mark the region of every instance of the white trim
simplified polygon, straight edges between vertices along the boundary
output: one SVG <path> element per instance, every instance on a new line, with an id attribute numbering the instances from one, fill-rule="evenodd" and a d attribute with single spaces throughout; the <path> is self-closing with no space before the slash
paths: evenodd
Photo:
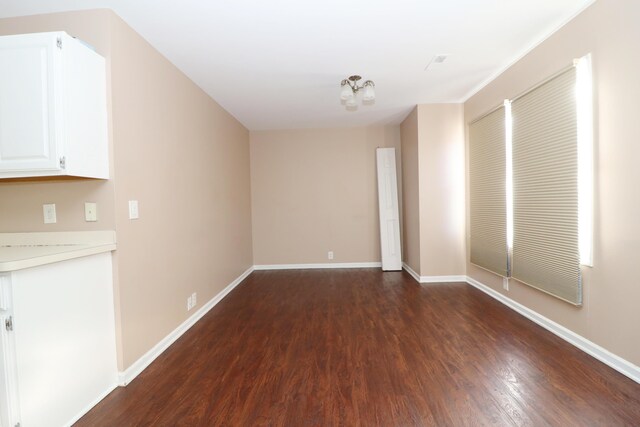
<path id="1" fill-rule="evenodd" d="M 403 269 L 407 271 L 418 283 L 443 283 L 466 282 L 467 280 L 467 276 L 461 275 L 435 276 L 420 276 L 407 264 L 403 262 Z"/>
<path id="2" fill-rule="evenodd" d="M 354 268 L 381 268 L 381 262 L 369 262 L 367 263 L 344 263 L 322 264 L 293 264 L 271 265 L 257 265 L 253 266 L 248 269 L 218 294 L 164 338 L 123 372 L 118 372 L 118 385 L 125 386 L 134 379 L 172 344 L 221 300 L 254 270 L 299 269 Z"/>
<path id="3" fill-rule="evenodd" d="M 450 275 L 448 276 L 420 276 L 420 283 L 445 283 L 466 282 L 466 276 L 462 275 Z"/>
<path id="4" fill-rule="evenodd" d="M 483 89 L 495 80 L 505 72 L 552 36 L 570 22 L 592 5 L 597 0 L 590 0 L 571 16 L 562 22 L 558 26 L 515 56 L 506 64 L 469 91 L 467 95 L 463 96 L 458 103 L 464 104 L 472 97 L 479 93 Z"/>
<path id="5" fill-rule="evenodd" d="M 485 293 L 527 318 L 595 358 L 638 383 L 640 383 L 640 368 L 632 363 L 616 355 L 578 334 L 532 310 L 474 279 L 467 276 L 466 280 L 468 284 L 475 287 Z"/>
<path id="6" fill-rule="evenodd" d="M 95 406 L 106 397 L 114 390 L 118 387 L 118 383 L 114 383 L 113 385 L 109 387 L 100 395 L 89 404 L 83 408 L 80 412 L 66 423 L 65 426 L 71 427 L 73 425 L 81 418 L 85 415 Z"/>
<path id="7" fill-rule="evenodd" d="M 402 266 L 404 270 L 408 272 L 419 284 L 420 282 L 420 277 L 407 263 L 403 262 Z"/>
<path id="8" fill-rule="evenodd" d="M 510 308 L 595 358 L 640 384 L 640 367 L 614 354 L 600 346 L 547 318 L 468 276 L 420 276 L 404 262 L 403 267 L 418 283 L 438 283 L 465 282 L 487 294 Z M 258 265 L 252 266 L 230 284 L 223 290 L 144 355 L 125 371 L 119 373 L 119 386 L 125 386 L 135 378 L 164 351 L 250 274 L 255 270 L 296 269 L 358 268 L 370 268 L 381 267 L 381 263 L 377 262 L 365 263 L 306 264 Z M 109 394 L 112 390 L 108 390 L 101 398 L 96 399 L 96 403 Z M 92 405 L 75 421 L 91 409 Z"/>
<path id="9" fill-rule="evenodd" d="M 281 270 L 304 269 L 338 269 L 361 268 L 381 268 L 381 262 L 360 262 L 358 263 L 321 263 L 299 264 L 284 264 L 262 265 L 254 265 L 254 270 Z"/>
<path id="10" fill-rule="evenodd" d="M 133 380 L 172 344 L 196 323 L 201 318 L 249 275 L 254 269 L 253 265 L 243 273 L 180 325 L 135 362 L 123 372 L 119 372 L 118 377 L 118 385 L 125 386 Z"/>

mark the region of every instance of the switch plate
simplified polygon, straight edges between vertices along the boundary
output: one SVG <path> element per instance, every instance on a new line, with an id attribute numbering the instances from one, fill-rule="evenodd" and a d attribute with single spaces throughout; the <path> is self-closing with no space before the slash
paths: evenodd
<path id="1" fill-rule="evenodd" d="M 43 207 L 44 224 L 49 224 L 56 223 L 57 221 L 55 204 L 44 204 Z"/>
<path id="2" fill-rule="evenodd" d="M 129 219 L 137 219 L 139 218 L 139 214 L 138 201 L 136 200 L 131 200 L 128 202 L 129 212 Z"/>
<path id="3" fill-rule="evenodd" d="M 328 251 L 328 255 L 327 255 L 329 260 L 333 260 L 334 259 L 334 255 L 333 251 Z"/>
<path id="4" fill-rule="evenodd" d="M 85 221 L 89 222 L 93 222 L 97 221 L 97 204 L 92 202 L 85 202 Z"/>

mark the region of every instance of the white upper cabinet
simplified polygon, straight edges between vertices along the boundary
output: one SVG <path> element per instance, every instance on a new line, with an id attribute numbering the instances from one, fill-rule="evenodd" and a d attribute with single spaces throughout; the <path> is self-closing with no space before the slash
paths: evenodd
<path id="1" fill-rule="evenodd" d="M 72 176 L 109 179 L 105 59 L 83 43 L 62 32 L 51 32 L 0 37 L 0 178 L 48 176 Z"/>

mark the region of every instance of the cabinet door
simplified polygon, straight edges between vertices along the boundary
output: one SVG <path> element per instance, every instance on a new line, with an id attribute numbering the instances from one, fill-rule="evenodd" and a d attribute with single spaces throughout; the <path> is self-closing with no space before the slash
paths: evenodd
<path id="1" fill-rule="evenodd" d="M 56 99 L 56 74 L 59 69 L 60 54 L 57 50 L 56 35 L 49 33 L 0 37 L 0 171 L 44 169 L 59 169 L 60 161 L 56 147 L 56 131 L 61 132 L 56 127 L 56 112 L 61 101 Z"/>
<path id="2" fill-rule="evenodd" d="M 117 369 L 111 253 L 102 253 L 16 271 L 12 273 L 12 282 L 16 365 L 20 419 L 23 426 L 67 426 L 72 424 L 91 407 L 117 385 Z"/>
<path id="3" fill-rule="evenodd" d="M 11 283 L 11 279 L 10 274 L 0 273 L 0 427 L 12 427 L 20 424 L 20 416 L 18 402 L 18 390 L 17 365 L 15 347 L 15 338 L 11 327 L 13 318 Z"/>

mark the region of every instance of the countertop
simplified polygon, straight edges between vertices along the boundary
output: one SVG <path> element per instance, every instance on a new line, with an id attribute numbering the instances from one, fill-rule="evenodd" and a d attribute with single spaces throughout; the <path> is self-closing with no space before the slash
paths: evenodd
<path id="1" fill-rule="evenodd" d="M 61 232 L 39 233 L 0 233 L 0 273 L 13 271 L 101 253 L 116 250 L 115 231 L 93 231 L 91 232 Z"/>

